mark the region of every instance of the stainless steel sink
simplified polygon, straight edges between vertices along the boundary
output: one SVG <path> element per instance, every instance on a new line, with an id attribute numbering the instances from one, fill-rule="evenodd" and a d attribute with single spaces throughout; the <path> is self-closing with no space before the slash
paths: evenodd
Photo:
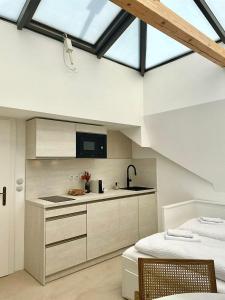
<path id="1" fill-rule="evenodd" d="M 135 186 L 131 186 L 133 187 L 128 187 L 122 188 L 120 189 L 127 190 L 136 191 L 140 191 L 154 189 L 154 188 L 145 187 Z"/>

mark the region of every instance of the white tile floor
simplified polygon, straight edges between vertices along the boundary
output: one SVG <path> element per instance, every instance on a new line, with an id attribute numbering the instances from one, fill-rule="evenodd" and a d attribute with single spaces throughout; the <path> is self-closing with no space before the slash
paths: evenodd
<path id="1" fill-rule="evenodd" d="M 0 300 L 76 300 L 119 300 L 123 299 L 121 295 L 121 261 L 120 257 L 117 257 L 73 274 L 52 282 L 43 287 L 27 273 L 23 271 L 18 272 L 0 279 Z"/>

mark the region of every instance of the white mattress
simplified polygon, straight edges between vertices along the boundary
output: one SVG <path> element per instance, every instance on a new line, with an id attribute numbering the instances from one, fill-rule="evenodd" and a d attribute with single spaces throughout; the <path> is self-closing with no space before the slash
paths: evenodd
<path id="1" fill-rule="evenodd" d="M 132 273 L 137 276 L 138 276 L 137 265 L 138 259 L 139 257 L 144 258 L 155 258 L 152 256 L 141 253 L 136 250 L 134 246 L 129 248 L 122 254 L 122 256 L 124 261 L 125 271 Z M 223 281 L 218 279 L 216 280 L 217 284 L 217 287 L 218 293 L 222 293 L 225 294 L 225 281 Z"/>
<path id="2" fill-rule="evenodd" d="M 189 220 L 180 226 L 179 229 L 182 229 L 189 230 L 202 236 L 203 236 L 224 241 L 225 241 L 225 222 L 223 223 L 216 224 L 211 224 L 201 223 L 198 218 L 194 218 Z"/>

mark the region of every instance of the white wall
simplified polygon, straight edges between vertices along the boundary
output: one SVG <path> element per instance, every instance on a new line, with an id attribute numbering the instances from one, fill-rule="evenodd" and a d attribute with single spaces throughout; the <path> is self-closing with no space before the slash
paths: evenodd
<path id="1" fill-rule="evenodd" d="M 0 34 L 3 39 L 0 45 L 0 64 L 1 68 L 0 77 L 1 86 L 0 93 L 0 106 L 32 111 L 48 113 L 66 117 L 72 117 L 90 120 L 104 121 L 125 124 L 138 125 L 140 121 L 142 112 L 143 85 L 143 81 L 139 73 L 135 71 L 105 59 L 98 60 L 96 56 L 75 48 L 74 55 L 78 68 L 78 73 L 73 73 L 65 67 L 63 60 L 62 43 L 56 41 L 28 30 L 18 31 L 15 25 L 0 20 Z M 129 114 L 127 110 L 129 106 Z"/>
<path id="2" fill-rule="evenodd" d="M 145 123 L 148 133 L 151 138 L 151 147 L 158 152 L 187 169 L 207 180 L 211 182 L 218 191 L 225 191 L 225 118 L 225 101 L 222 100 L 170 111 L 145 117 Z"/>
<path id="3" fill-rule="evenodd" d="M 192 173 L 175 163 L 169 160 L 158 153 L 148 148 L 142 148 L 137 145 L 133 143 L 133 158 L 156 158 L 157 191 L 158 208 L 159 224 L 159 228 L 162 229 L 162 221 L 161 210 L 162 206 L 174 203 L 199 198 L 197 199 L 202 199 L 220 201 L 225 201 L 225 193 L 216 193 L 211 183 L 203 179 Z"/>
<path id="4" fill-rule="evenodd" d="M 145 74 L 144 81 L 144 114 L 148 115 L 190 106 L 213 101 L 225 99 L 225 69 L 218 66 L 207 60 L 198 54 L 195 53 L 150 71 Z"/>

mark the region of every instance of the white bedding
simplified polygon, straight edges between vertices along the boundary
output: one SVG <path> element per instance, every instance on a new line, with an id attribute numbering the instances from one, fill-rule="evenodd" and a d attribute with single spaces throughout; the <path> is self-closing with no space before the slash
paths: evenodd
<path id="1" fill-rule="evenodd" d="M 225 222 L 223 223 L 217 223 L 211 224 L 203 223 L 198 220 L 198 218 L 194 218 L 189 220 L 180 226 L 179 229 L 189 230 L 202 236 L 203 236 L 224 241 L 225 241 Z"/>
<path id="2" fill-rule="evenodd" d="M 164 240 L 164 233 L 158 233 L 151 236 L 145 238 L 141 240 L 136 243 L 135 248 L 137 251 L 154 257 L 161 258 L 200 259 L 213 259 L 215 264 L 216 278 L 225 281 L 225 242 L 201 236 L 201 242 L 197 243 L 192 243 L 180 241 L 170 240 Z"/>

